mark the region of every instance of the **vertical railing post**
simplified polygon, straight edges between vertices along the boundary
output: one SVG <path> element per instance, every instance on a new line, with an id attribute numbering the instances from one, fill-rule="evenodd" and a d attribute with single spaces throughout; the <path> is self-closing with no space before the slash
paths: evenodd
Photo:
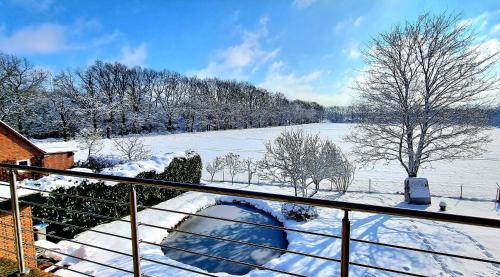
<path id="1" fill-rule="evenodd" d="M 344 216 L 342 220 L 342 234 L 341 255 L 341 277 L 348 277 L 349 273 L 349 262 L 350 234 L 350 223 L 349 219 L 348 210 L 344 210 Z"/>
<path id="2" fill-rule="evenodd" d="M 137 208 L 137 197 L 136 192 L 135 185 L 131 185 L 131 188 L 129 194 L 129 201 L 130 217 L 131 235 L 132 251 L 133 257 L 133 261 L 134 277 L 141 277 L 140 259 L 141 260 L 140 256 L 139 247 L 138 231 Z"/>
<path id="3" fill-rule="evenodd" d="M 9 170 L 9 179 L 11 199 L 11 204 L 13 220 L 14 232 L 16 247 L 18 274 L 21 275 L 27 274 L 30 270 L 26 268 L 25 263 L 23 246 L 22 229 L 19 204 L 18 200 L 17 185 L 16 174 L 13 170 Z"/>

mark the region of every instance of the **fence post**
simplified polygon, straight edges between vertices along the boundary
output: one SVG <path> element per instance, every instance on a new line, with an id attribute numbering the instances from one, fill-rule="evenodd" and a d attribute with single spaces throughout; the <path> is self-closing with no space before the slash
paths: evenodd
<path id="1" fill-rule="evenodd" d="M 132 251 L 133 257 L 133 261 L 134 277 L 141 277 L 140 258 L 141 260 L 139 249 L 138 229 L 137 210 L 137 197 L 136 192 L 135 185 L 131 185 L 131 188 L 129 194 L 129 201 L 130 217 L 131 235 Z"/>
<path id="2" fill-rule="evenodd" d="M 18 199 L 17 186 L 16 174 L 15 174 L 14 170 L 9 170 L 9 182 L 10 186 L 11 206 L 13 219 L 14 233 L 15 239 L 17 260 L 18 274 L 23 275 L 29 273 L 29 269 L 25 265 L 24 253 L 23 244 L 23 240 L 22 236 L 20 211 Z"/>
<path id="3" fill-rule="evenodd" d="M 349 259 L 350 237 L 350 223 L 349 219 L 348 210 L 344 210 L 344 216 L 342 220 L 342 234 L 341 255 L 341 277 L 348 277 L 349 273 Z"/>

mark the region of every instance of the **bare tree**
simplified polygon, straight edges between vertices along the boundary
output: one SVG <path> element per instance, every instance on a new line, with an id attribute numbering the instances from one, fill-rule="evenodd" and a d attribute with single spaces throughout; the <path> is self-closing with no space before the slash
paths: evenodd
<path id="1" fill-rule="evenodd" d="M 214 176 L 216 173 L 221 171 L 224 170 L 224 158 L 218 157 L 216 157 L 212 162 L 208 162 L 206 165 L 206 171 L 210 174 L 211 178 L 211 182 L 213 182 L 214 178 Z"/>
<path id="2" fill-rule="evenodd" d="M 92 155 L 98 154 L 102 150 L 104 146 L 102 141 L 102 137 L 101 133 L 97 130 L 93 129 L 83 129 L 80 133 L 78 138 L 79 148 L 83 150 L 84 149 L 88 149 L 88 158 Z"/>
<path id="3" fill-rule="evenodd" d="M 304 147 L 304 166 L 307 173 L 306 176 L 311 179 L 311 183 L 315 184 L 315 191 L 318 192 L 320 182 L 328 177 L 329 171 L 329 166 L 327 158 L 328 151 L 329 149 L 325 146 L 328 142 L 328 145 L 333 144 L 329 141 L 325 140 L 321 140 L 318 134 L 307 136 Z"/>
<path id="4" fill-rule="evenodd" d="M 333 174 L 329 178 L 333 187 L 334 184 L 336 189 L 339 192 L 345 193 L 354 180 L 354 176 L 356 167 L 344 154 L 340 154 L 337 160 L 337 163 L 334 170 Z"/>
<path id="5" fill-rule="evenodd" d="M 361 96 L 360 106 L 365 108 L 364 118 L 347 139 L 355 144 L 354 152 L 362 163 L 396 160 L 402 165 L 410 177 L 416 176 L 422 164 L 440 160 L 450 160 L 471 157 L 481 154 L 489 138 L 484 134 L 486 117 L 482 111 L 484 93 L 495 88 L 497 84 L 497 78 L 491 71 L 497 60 L 497 53 L 489 54 L 481 50 L 480 45 L 474 44 L 476 38 L 467 25 L 458 24 L 458 17 L 444 15 L 434 16 L 425 13 L 414 23 L 407 22 L 403 25 L 396 26 L 389 32 L 381 34 L 373 40 L 364 54 L 368 67 L 362 80 L 358 81 L 355 87 Z"/>
<path id="6" fill-rule="evenodd" d="M 251 184 L 251 179 L 252 181 L 253 176 L 257 171 L 259 166 L 258 165 L 253 159 L 249 158 L 248 158 L 241 161 L 240 164 L 241 169 L 240 170 L 247 173 L 247 176 L 248 184 Z"/>
<path id="7" fill-rule="evenodd" d="M 147 158 L 151 155 L 150 151 L 142 138 L 138 136 L 129 136 L 131 137 L 119 138 L 113 139 L 113 144 L 115 149 L 121 153 L 123 157 L 130 161 L 142 160 Z"/>
<path id="8" fill-rule="evenodd" d="M 306 176 L 304 165 L 304 152 L 305 136 L 302 129 L 292 130 L 285 130 L 272 142 L 265 143 L 266 153 L 261 163 L 262 168 L 264 173 L 268 179 L 277 180 L 283 183 L 291 183 L 294 188 L 295 196 L 298 196 L 300 190 L 301 195 L 305 197 L 304 183 Z"/>
<path id="9" fill-rule="evenodd" d="M 226 167 L 231 177 L 231 182 L 233 185 L 234 181 L 234 176 L 239 173 L 241 172 L 241 168 L 240 163 L 241 163 L 239 155 L 231 152 L 229 152 L 229 153 L 225 155 L 224 160 L 225 167 Z"/>

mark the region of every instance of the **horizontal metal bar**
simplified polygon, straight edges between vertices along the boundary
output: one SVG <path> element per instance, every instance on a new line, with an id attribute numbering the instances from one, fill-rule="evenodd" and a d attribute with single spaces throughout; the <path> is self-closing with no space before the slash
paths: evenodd
<path id="1" fill-rule="evenodd" d="M 19 200 L 20 203 L 23 203 L 41 207 L 53 209 L 60 210 L 72 213 L 76 213 L 90 216 L 104 219 L 114 221 L 120 221 L 130 223 L 130 221 L 119 218 L 100 215 L 92 213 L 74 210 L 58 207 L 33 202 L 24 200 Z M 105 223 L 100 223 L 103 224 Z"/>
<path id="2" fill-rule="evenodd" d="M 99 246 L 81 242 L 71 239 L 58 236 L 57 235 L 47 234 L 33 230 L 32 232 L 38 234 L 45 235 L 45 236 L 61 240 L 64 240 L 73 243 L 98 249 L 101 250 L 106 251 L 125 256 L 132 257 L 132 255 L 131 254 L 119 251 L 106 248 Z"/>
<path id="3" fill-rule="evenodd" d="M 196 255 L 203 256 L 215 259 L 243 265 L 247 266 L 264 270 L 268 270 L 274 272 L 280 273 L 293 276 L 306 277 L 303 275 L 297 274 L 279 270 L 270 268 L 263 266 L 245 262 L 237 260 L 230 259 L 214 255 L 201 253 L 181 248 L 170 246 L 168 246 L 156 243 L 145 241 L 144 240 L 141 242 L 148 244 L 157 246 L 163 248 L 167 248 L 192 254 Z"/>
<path id="4" fill-rule="evenodd" d="M 76 273 L 86 276 L 95 277 L 95 275 L 93 275 L 79 271 L 72 269 L 71 269 L 67 267 L 60 266 L 54 263 L 51 263 L 51 265 L 61 270 L 66 270 Z"/>
<path id="5" fill-rule="evenodd" d="M 204 272 L 191 269 L 182 267 L 176 265 L 170 264 L 164 262 L 151 259 L 147 258 L 142 256 L 141 259 L 143 261 L 147 261 L 163 265 L 170 267 L 172 267 L 183 270 L 199 274 L 207 276 L 217 277 L 219 275 L 216 275 Z"/>
<path id="6" fill-rule="evenodd" d="M 28 190 L 35 191 L 43 193 L 49 193 L 57 195 L 75 198 L 79 198 L 81 199 L 99 202 L 110 204 L 123 205 L 128 205 L 128 203 L 122 202 L 113 201 L 104 199 L 101 199 L 90 197 L 78 195 L 69 194 L 56 192 L 57 191 L 50 191 L 37 189 L 24 186 L 20 186 L 20 188 Z"/>
<path id="7" fill-rule="evenodd" d="M 24 232 L 31 232 L 35 234 L 38 234 L 57 239 L 62 240 L 64 240 L 73 243 L 90 247 L 105 251 L 106 251 L 122 255 L 132 257 L 132 255 L 127 253 L 110 249 L 99 246 L 94 245 L 77 241 L 76 241 L 72 239 L 61 237 L 56 235 L 48 234 L 33 230 L 27 230 L 23 228 Z M 1 235 L 0 236 L 0 237 L 9 240 L 14 240 L 16 239 L 8 237 Z M 13 227 L 13 225 L 1 222 L 0 223 L 0 224 L 6 226 Z M 27 245 L 27 242 L 22 244 Z M 35 245 L 35 247 L 39 247 L 37 246 Z"/>
<path id="8" fill-rule="evenodd" d="M 137 184 L 188 191 L 193 191 L 223 195 L 246 197 L 275 201 L 305 204 L 330 208 L 355 211 L 384 214 L 389 215 L 441 221 L 447 222 L 481 226 L 487 227 L 500 228 L 500 220 L 491 218 L 486 218 L 435 212 L 373 205 L 330 200 L 314 198 L 308 198 L 254 191 L 242 190 L 218 187 L 206 186 L 195 184 L 176 182 L 161 180 L 136 178 L 120 176 L 115 176 L 103 174 L 62 170 L 39 167 L 16 165 L 12 164 L 0 163 L 1 168 L 20 170 L 49 174 L 55 174 L 115 182 L 120 183 Z"/>
<path id="9" fill-rule="evenodd" d="M 500 264 L 500 261 L 491 260 L 489 259 L 479 258 L 461 255 L 443 252 L 439 252 L 435 251 L 416 248 L 405 246 L 391 244 L 371 241 L 364 240 L 351 238 L 351 241 L 370 244 L 379 245 L 381 246 L 395 248 L 407 250 L 420 252 L 451 257 L 470 260 L 494 264 Z"/>
<path id="10" fill-rule="evenodd" d="M 333 238 L 340 239 L 341 237 L 337 235 L 332 235 L 297 229 L 284 227 L 258 223 L 236 220 L 225 218 L 218 217 L 178 211 L 150 206 L 138 205 L 139 208 L 170 212 L 174 213 L 207 218 L 237 223 L 245 224 L 262 227 L 286 231 L 295 232 L 313 235 Z M 110 204 L 121 205 L 128 206 L 129 204 L 124 202 L 120 202 L 102 199 L 93 198 L 93 197 L 82 196 L 70 194 L 61 193 L 53 191 L 41 190 L 22 186 L 19 188 L 45 193 L 50 193 L 63 196 L 70 197 L 99 202 Z"/>
<path id="11" fill-rule="evenodd" d="M 66 267 L 60 266 L 52 262 L 49 262 L 51 265 L 59 269 L 62 269 L 77 273 L 86 276 L 94 277 L 96 276 L 92 275 L 79 271 L 72 269 Z M 14 251 L 11 251 L 7 249 L 0 247 L 0 251 L 6 252 L 14 255 L 18 254 Z M 30 256 L 27 256 L 24 258 L 28 259 L 38 262 L 38 259 L 34 258 Z M 14 240 L 13 238 L 12 240 Z"/>
<path id="12" fill-rule="evenodd" d="M 191 234 L 191 235 L 209 238 L 224 241 L 245 245 L 261 248 L 273 250 L 281 252 L 293 254 L 310 257 L 335 262 L 340 262 L 339 259 L 330 258 L 301 252 L 285 249 L 270 246 L 266 246 L 248 242 L 241 241 L 225 238 L 213 236 L 182 230 L 164 227 L 156 225 L 144 223 L 141 223 L 142 226 L 152 227 L 169 231 L 175 231 L 181 233 Z"/>
<path id="13" fill-rule="evenodd" d="M 386 268 L 382 267 L 364 264 L 356 262 L 349 262 L 349 264 L 356 266 L 374 269 L 388 272 L 401 274 L 411 276 L 423 277 L 427 277 L 429 275 L 424 275 L 413 273 L 403 271 L 399 270 Z"/>
<path id="14" fill-rule="evenodd" d="M 131 273 L 133 274 L 133 271 L 128 270 L 113 266 L 102 263 L 87 259 L 79 257 L 65 253 L 51 249 L 45 248 L 46 247 L 34 246 L 43 250 L 53 252 L 62 255 L 70 257 L 84 261 L 96 264 L 102 266 L 117 270 L 124 272 Z"/>
<path id="15" fill-rule="evenodd" d="M 59 222 L 44 218 L 36 217 L 37 216 L 32 216 L 33 219 L 54 224 L 63 226 L 70 227 L 86 231 L 88 231 L 110 236 L 128 240 L 132 239 L 129 237 L 124 236 L 111 233 L 109 233 L 97 230 L 90 228 L 83 227 L 70 224 L 64 223 Z"/>
<path id="16" fill-rule="evenodd" d="M 212 219 L 231 222 L 256 226 L 267 228 L 280 230 L 307 234 L 326 237 L 340 239 L 341 237 L 337 235 L 333 235 L 303 230 L 292 228 L 277 226 L 266 224 L 257 223 L 237 220 L 219 217 L 213 216 L 204 215 L 200 214 L 184 212 L 167 209 L 150 206 L 142 206 L 141 204 L 140 208 L 162 211 L 180 214 L 199 217 Z"/>

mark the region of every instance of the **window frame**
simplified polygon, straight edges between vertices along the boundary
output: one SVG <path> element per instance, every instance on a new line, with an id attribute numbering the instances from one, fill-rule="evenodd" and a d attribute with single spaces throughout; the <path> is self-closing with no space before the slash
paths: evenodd
<path id="1" fill-rule="evenodd" d="M 20 160 L 16 160 L 16 164 L 19 165 L 20 165 L 21 162 L 27 162 L 27 165 L 25 166 L 31 166 L 31 160 L 29 159 L 24 159 Z M 28 171 L 24 170 L 19 170 L 17 171 L 23 173 Z"/>

